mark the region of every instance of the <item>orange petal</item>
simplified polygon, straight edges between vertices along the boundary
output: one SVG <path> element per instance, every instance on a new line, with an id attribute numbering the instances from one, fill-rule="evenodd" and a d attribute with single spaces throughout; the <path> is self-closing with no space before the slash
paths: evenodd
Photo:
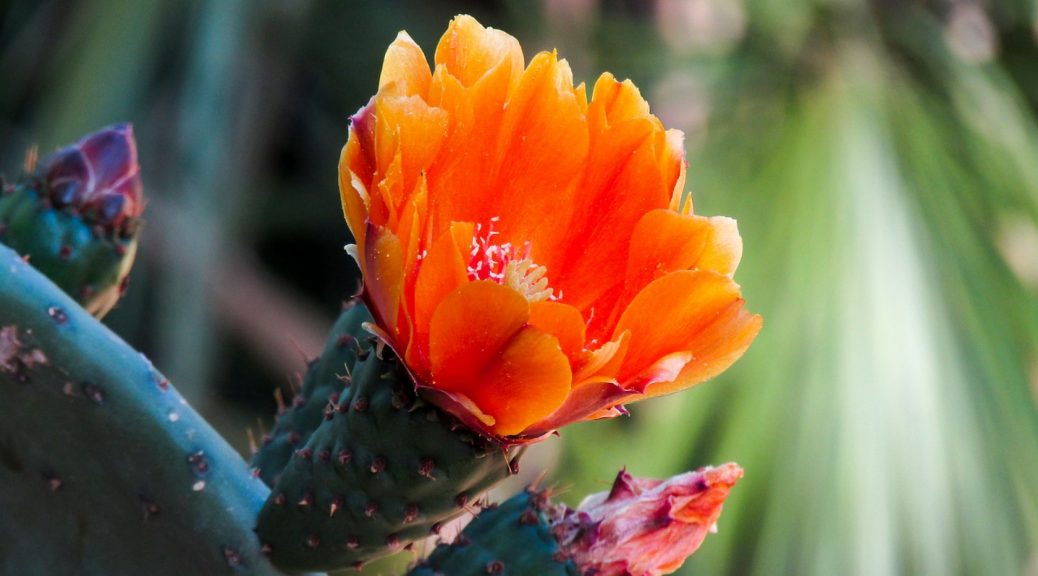
<path id="1" fill-rule="evenodd" d="M 634 120 L 623 123 L 595 137 L 588 161 L 586 176 L 580 186 L 580 195 L 573 200 L 575 218 L 572 226 L 566 227 L 566 234 L 571 240 L 562 270 L 556 269 L 557 279 L 553 285 L 564 292 L 566 301 L 583 310 L 592 306 L 598 298 L 614 287 L 623 285 L 630 235 L 637 222 L 648 210 L 667 207 L 670 192 L 664 187 L 651 137 L 653 125 L 645 120 Z M 610 310 L 597 310 L 598 315 L 608 314 Z M 589 333 L 589 337 L 594 338 L 600 335 Z"/>
<path id="2" fill-rule="evenodd" d="M 634 293 L 655 279 L 677 270 L 697 269 L 710 270 L 729 276 L 733 274 L 741 258 L 742 244 L 736 222 L 730 218 L 718 217 L 710 218 L 682 214 L 666 209 L 658 209 L 645 214 L 635 227 L 631 237 L 626 275 L 627 293 L 620 303 L 625 306 Z"/>
<path id="3" fill-rule="evenodd" d="M 364 256 L 364 265 L 365 284 L 369 289 L 365 291 L 365 296 L 373 307 L 373 313 L 379 321 L 378 324 L 395 339 L 403 335 L 401 322 L 398 322 L 403 285 L 403 264 L 402 247 L 399 239 L 388 229 L 368 223 Z"/>
<path id="4" fill-rule="evenodd" d="M 685 365 L 678 376 L 671 381 L 662 381 L 650 385 L 646 391 L 646 397 L 653 397 L 679 391 L 717 376 L 728 368 L 744 354 L 762 327 L 762 320 L 760 316 L 749 313 L 745 308 L 742 299 L 731 305 L 711 323 L 697 335 L 689 345 L 693 355 L 692 360 Z"/>
<path id="5" fill-rule="evenodd" d="M 574 307 L 559 302 L 543 301 L 530 304 L 529 324 L 544 332 L 556 336 L 563 352 L 571 361 L 577 358 L 583 348 L 585 339 L 585 324 L 580 312 Z"/>
<path id="6" fill-rule="evenodd" d="M 443 66 L 465 86 L 472 86 L 489 71 L 506 61 L 516 79 L 523 69 L 524 60 L 520 45 L 516 39 L 503 31 L 483 27 L 472 16 L 460 15 L 452 20 L 436 49 L 435 60 L 437 67 Z"/>
<path id="7" fill-rule="evenodd" d="M 427 375 L 422 368 L 427 364 L 428 340 L 431 320 L 435 311 L 446 296 L 467 283 L 467 251 L 470 245 L 473 232 L 472 223 L 453 223 L 450 229 L 435 239 L 419 265 L 417 276 L 414 287 L 414 311 L 415 333 L 407 352 L 406 359 L 411 369 L 423 376 Z"/>
<path id="8" fill-rule="evenodd" d="M 712 234 L 704 252 L 695 264 L 696 268 L 712 270 L 732 277 L 737 268 L 742 256 L 742 242 L 737 223 L 734 219 L 726 217 L 712 217 L 708 219 L 712 230 Z"/>
<path id="9" fill-rule="evenodd" d="M 696 338 L 734 305 L 741 306 L 741 297 L 738 286 L 728 277 L 709 271 L 674 271 L 648 284 L 631 302 L 621 316 L 614 331 L 614 335 L 629 329 L 631 333 L 631 343 L 618 378 L 621 384 L 633 379 L 664 357 L 676 352 L 687 351 L 695 356 L 701 351 L 692 347 L 699 343 Z M 734 337 L 739 324 L 722 326 L 722 330 L 731 329 Z"/>
<path id="10" fill-rule="evenodd" d="M 379 89 L 380 95 L 418 96 L 424 98 L 426 97 L 431 79 L 431 72 L 424 54 L 421 49 L 405 31 L 401 31 L 386 52 L 379 82 Z"/>
<path id="11" fill-rule="evenodd" d="M 531 241 L 534 260 L 552 272 L 559 242 L 567 235 L 569 215 L 572 210 L 570 199 L 587 160 L 589 137 L 583 109 L 586 104 L 579 98 L 572 84 L 572 74 L 567 63 L 559 60 L 554 53 L 540 53 L 533 59 L 508 103 L 504 115 L 495 153 L 496 165 L 488 185 L 493 194 L 485 194 L 489 202 L 484 217 L 503 216 L 499 229 L 502 238 L 519 246 Z"/>
<path id="12" fill-rule="evenodd" d="M 414 189 L 419 174 L 428 167 L 439 151 L 447 132 L 448 116 L 445 111 L 428 105 L 419 96 L 378 97 L 375 112 L 377 125 L 375 143 L 378 173 L 384 176 L 399 153 L 401 159 L 400 172 L 400 190 L 409 192 Z"/>
<path id="13" fill-rule="evenodd" d="M 502 435 L 516 434 L 528 425 L 549 415 L 561 405 L 569 391 L 571 374 L 568 361 L 561 351 L 556 338 L 526 325 L 529 314 L 529 305 L 525 298 L 510 288 L 488 281 L 467 284 L 448 295 L 433 314 L 430 332 L 430 360 L 432 372 L 432 386 L 443 391 L 459 393 L 476 403 L 480 410 L 496 419 L 492 429 Z"/>
<path id="14" fill-rule="evenodd" d="M 610 124 L 614 124 L 633 119 L 644 119 L 650 116 L 649 104 L 642 97 L 638 88 L 629 80 L 619 81 L 610 73 L 606 72 L 600 75 L 593 89 L 591 106 L 601 108 L 603 114 L 599 118 L 605 120 Z"/>

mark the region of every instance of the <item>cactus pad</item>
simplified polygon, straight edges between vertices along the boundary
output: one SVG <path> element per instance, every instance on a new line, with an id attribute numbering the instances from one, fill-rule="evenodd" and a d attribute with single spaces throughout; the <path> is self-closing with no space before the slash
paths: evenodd
<path id="1" fill-rule="evenodd" d="M 370 560 L 399 551 L 410 543 L 436 533 L 441 525 L 463 512 L 487 490 L 513 470 L 521 449 L 508 449 L 474 435 L 454 419 L 415 397 L 413 383 L 397 359 L 387 350 L 362 354 L 353 368 L 349 383 L 324 421 L 284 469 L 260 515 L 258 533 L 276 565 L 289 570 L 325 570 L 361 565 Z"/>
<path id="2" fill-rule="evenodd" d="M 245 462 L 181 397 L 151 363 L 87 313 L 13 251 L 0 244 L 0 434 L 0 574 L 97 575 L 126 574 L 176 575 L 189 574 L 280 574 L 263 555 L 252 529 L 256 513 L 269 491 L 259 479 L 251 477 Z"/>
<path id="3" fill-rule="evenodd" d="M 529 575 L 548 576 L 578 576 L 577 567 L 560 553 L 560 546 L 553 535 L 545 510 L 544 495 L 526 490 L 498 506 L 485 509 L 472 521 L 452 543 L 439 545 L 430 556 L 409 572 L 408 576 L 476 576 L 490 574 L 521 576 Z"/>

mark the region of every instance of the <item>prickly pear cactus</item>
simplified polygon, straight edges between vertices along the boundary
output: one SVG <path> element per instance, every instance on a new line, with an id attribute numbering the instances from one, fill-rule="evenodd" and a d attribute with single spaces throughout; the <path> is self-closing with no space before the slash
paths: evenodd
<path id="1" fill-rule="evenodd" d="M 0 240 L 30 260 L 34 266 L 71 295 L 92 314 L 101 317 L 113 307 L 124 290 L 136 251 L 142 201 L 137 154 L 132 129 L 129 125 L 118 125 L 101 130 L 36 162 L 30 154 L 25 172 L 15 183 L 4 183 L 0 192 Z"/>
<path id="2" fill-rule="evenodd" d="M 486 574 L 556 576 L 578 576 L 577 566 L 566 558 L 554 536 L 546 512 L 546 499 L 544 494 L 529 490 L 518 494 L 500 505 L 484 509 L 452 543 L 439 545 L 430 556 L 409 572 L 407 576 L 481 576 Z"/>
<path id="3" fill-rule="evenodd" d="M 435 534 L 444 523 L 462 513 L 489 488 L 512 472 L 521 449 L 508 449 L 473 434 L 458 422 L 415 396 L 413 382 L 389 349 L 361 354 L 350 373 L 347 384 L 323 422 L 284 468 L 260 514 L 257 531 L 275 564 L 288 570 L 326 570 L 346 566 L 360 566 L 372 559 L 398 552 L 411 542 Z"/>
<path id="4" fill-rule="evenodd" d="M 280 574 L 261 553 L 260 544 L 252 531 L 257 511 L 268 494 L 267 486 L 250 475 L 246 463 L 183 399 L 149 361 L 107 329 L 13 251 L 0 244 L 0 422 L 0 574 L 95 575 Z"/>
<path id="5" fill-rule="evenodd" d="M 312 433 L 324 420 L 329 411 L 334 409 L 340 394 L 345 387 L 349 374 L 359 354 L 366 354 L 371 346 L 370 338 L 363 336 L 362 324 L 371 321 L 371 315 L 363 304 L 353 300 L 346 304 L 336 323 L 331 329 L 321 356 L 310 362 L 299 393 L 286 405 L 279 408 L 274 427 L 262 440 L 251 462 L 256 472 L 269 485 L 273 485 L 295 451 L 302 447 Z"/>

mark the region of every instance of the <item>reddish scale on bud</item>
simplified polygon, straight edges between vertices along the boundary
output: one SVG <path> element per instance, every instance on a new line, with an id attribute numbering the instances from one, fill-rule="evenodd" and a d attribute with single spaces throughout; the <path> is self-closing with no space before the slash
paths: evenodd
<path id="1" fill-rule="evenodd" d="M 580 573 L 601 576 L 654 576 L 671 573 L 679 568 L 687 557 L 697 550 L 709 532 L 713 531 L 731 487 L 743 476 L 743 470 L 736 465 L 729 463 L 716 468 L 708 467 L 664 480 L 636 478 L 621 470 L 610 491 L 589 496 L 575 511 L 563 505 L 550 510 L 552 532 L 559 543 L 565 556 L 576 564 Z"/>
<path id="2" fill-rule="evenodd" d="M 143 209 L 142 191 L 137 152 L 132 126 L 127 123 L 108 127 L 88 135 L 73 144 L 60 149 L 42 159 L 37 165 L 36 176 L 41 181 L 48 200 L 57 208 L 72 208 L 110 233 L 127 230 L 128 226 L 140 216 Z"/>

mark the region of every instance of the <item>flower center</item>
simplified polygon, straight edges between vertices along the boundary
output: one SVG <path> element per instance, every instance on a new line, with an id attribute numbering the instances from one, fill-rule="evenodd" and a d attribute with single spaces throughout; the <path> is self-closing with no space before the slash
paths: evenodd
<path id="1" fill-rule="evenodd" d="M 475 225 L 470 251 L 470 258 L 467 269 L 469 280 L 490 280 L 510 287 L 522 294 L 529 302 L 559 299 L 548 285 L 547 268 L 533 262 L 530 256 L 531 246 L 527 241 L 520 249 L 509 242 L 498 244 L 493 239 L 500 234 L 494 228 L 494 224 L 501 219 L 497 216 L 490 218 L 486 227 L 479 223 Z"/>

